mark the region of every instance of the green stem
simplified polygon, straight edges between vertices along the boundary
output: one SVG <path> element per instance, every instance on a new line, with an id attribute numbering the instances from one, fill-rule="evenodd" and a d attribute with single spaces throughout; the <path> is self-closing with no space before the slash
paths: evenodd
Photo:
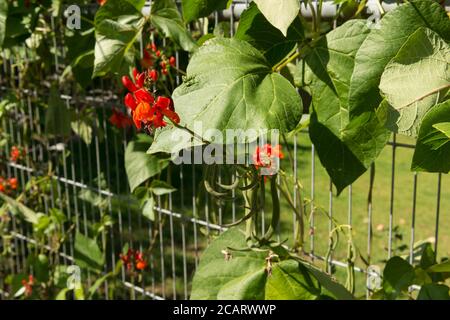
<path id="1" fill-rule="evenodd" d="M 288 64 L 294 60 L 299 56 L 301 52 L 299 51 L 296 52 L 285 60 L 279 64 L 274 66 L 272 69 L 274 72 L 278 72 L 288 65 Z"/>

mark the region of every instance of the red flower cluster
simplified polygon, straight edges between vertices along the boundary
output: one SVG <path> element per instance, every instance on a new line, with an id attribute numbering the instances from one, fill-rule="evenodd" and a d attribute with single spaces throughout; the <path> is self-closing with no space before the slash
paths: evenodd
<path id="1" fill-rule="evenodd" d="M 25 151 L 20 149 L 20 148 L 16 146 L 12 146 L 10 153 L 10 161 L 12 162 L 16 162 L 20 160 L 21 158 L 25 156 Z"/>
<path id="2" fill-rule="evenodd" d="M 17 190 L 18 186 L 18 179 L 13 177 L 14 178 L 5 179 L 1 177 L 0 178 L 0 192 L 8 194 L 13 190 Z"/>
<path id="3" fill-rule="evenodd" d="M 109 119 L 110 123 L 120 129 L 124 129 L 132 125 L 132 121 L 128 116 L 118 109 L 114 108 L 112 110 L 113 114 L 111 115 Z"/>
<path id="4" fill-rule="evenodd" d="M 281 146 L 279 145 L 274 146 L 267 144 L 262 147 L 257 146 L 253 155 L 253 163 L 257 169 L 260 167 L 267 168 L 271 168 L 274 166 L 276 158 L 283 159 L 284 155 L 281 150 Z"/>
<path id="5" fill-rule="evenodd" d="M 138 250 L 128 249 L 127 253 L 125 256 L 124 254 L 120 254 L 120 258 L 125 266 L 126 266 L 127 270 L 132 270 L 132 269 L 134 265 L 134 268 L 141 271 L 145 269 L 148 265 L 146 261 L 143 256 L 143 253 Z"/>
<path id="6" fill-rule="evenodd" d="M 23 279 L 21 282 L 22 284 L 25 288 L 25 296 L 28 297 L 32 295 L 33 290 L 32 286 L 34 285 L 34 279 L 33 275 L 29 275 L 28 280 L 27 279 Z"/>
<path id="7" fill-rule="evenodd" d="M 122 83 L 130 92 L 125 97 L 124 104 L 132 110 L 133 120 L 137 128 L 141 129 L 143 123 L 146 127 L 153 128 L 163 127 L 167 125 L 163 118 L 166 117 L 175 123 L 179 123 L 180 119 L 178 115 L 174 110 L 173 101 L 169 98 L 161 96 L 157 97 L 156 102 L 154 95 L 149 92 L 146 88 L 146 83 L 153 80 L 148 72 L 139 73 L 136 68 L 133 70 L 134 82 L 127 76 L 122 76 Z"/>
<path id="8" fill-rule="evenodd" d="M 167 57 L 160 49 L 158 49 L 155 43 L 152 43 L 147 45 L 147 46 L 143 53 L 143 57 L 141 61 L 142 68 L 149 69 L 155 66 L 155 63 L 159 61 L 158 65 L 160 66 L 160 72 L 164 75 L 168 75 L 170 67 L 176 67 L 176 60 L 174 56 Z M 154 80 L 156 82 L 158 78 L 158 71 L 154 68 L 150 70 L 151 76 Z"/>

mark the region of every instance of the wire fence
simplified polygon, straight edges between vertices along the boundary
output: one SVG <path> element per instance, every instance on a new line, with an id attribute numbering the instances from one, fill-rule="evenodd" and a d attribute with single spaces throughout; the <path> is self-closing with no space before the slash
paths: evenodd
<path id="1" fill-rule="evenodd" d="M 9 94 L 12 81 L 20 91 L 20 103 L 0 125 L 10 139 L 0 150 L 1 176 L 18 177 L 20 186 L 24 187 L 33 179 L 37 179 L 51 167 L 55 170 L 48 193 L 37 195 L 33 201 L 42 205 L 44 215 L 49 215 L 54 207 L 65 213 L 70 223 L 65 224 L 68 239 L 60 248 L 56 255 L 61 264 L 74 265 L 74 231 L 88 235 L 93 225 L 104 223 L 108 231 L 101 237 L 102 245 L 108 253 L 103 273 L 114 270 L 124 245 L 141 250 L 151 246 L 150 269 L 140 282 L 128 276 L 124 268 L 121 272 L 121 287 L 116 289 L 113 298 L 188 299 L 193 274 L 204 249 L 210 240 L 225 229 L 220 225 L 236 221 L 242 215 L 238 202 L 220 206 L 207 196 L 205 201 L 198 202 L 202 165 L 171 165 L 171 182 L 178 190 L 166 197 L 159 197 L 155 207 L 157 219 L 151 221 L 142 216 L 134 205 L 135 200 L 130 194 L 124 167 L 124 153 L 128 142 L 135 133 L 128 131 L 119 131 L 108 124 L 108 117 L 112 108 L 121 106 L 120 97 L 106 89 L 108 84 L 100 80 L 96 89 L 82 95 L 74 89 L 66 89 L 61 98 L 79 119 L 87 106 L 94 108 L 98 119 L 97 130 L 92 131 L 92 142 L 88 145 L 75 134 L 68 140 L 39 141 L 34 137 L 44 132 L 45 108 L 39 100 L 46 100 L 46 79 L 60 75 L 63 69 L 60 54 L 55 54 L 54 69 L 44 76 L 42 86 L 33 87 L 20 77 L 20 65 L 3 51 L 0 96 L 1 100 Z M 440 175 L 411 173 L 408 168 L 414 142 L 394 136 L 377 161 L 356 184 L 348 188 L 337 198 L 333 192 L 332 184 L 321 165 L 306 132 L 301 132 L 286 139 L 283 148 L 290 151 L 294 160 L 291 168 L 285 160 L 281 165 L 295 176 L 303 188 L 292 190 L 293 200 L 300 191 L 306 202 L 294 204 L 304 207 L 305 218 L 308 223 L 308 238 L 305 245 L 310 259 L 331 270 L 336 278 L 343 278 L 347 266 L 345 241 L 336 248 L 331 258 L 326 257 L 330 244 L 330 235 L 337 221 L 352 227 L 355 243 L 365 261 L 357 262 L 357 289 L 364 294 L 367 272 L 374 265 L 382 265 L 383 261 L 396 254 L 408 255 L 412 263 L 418 240 L 432 241 L 438 254 L 443 256 L 449 254 L 450 203 L 445 196 L 448 179 Z M 12 219 L 14 256 L 5 273 L 14 274 L 27 273 L 27 258 L 31 245 L 36 244 L 30 225 L 13 215 Z M 293 236 L 296 214 L 285 205 L 277 237 L 282 241 Z M 232 14 L 216 13 L 209 23 L 216 24 L 225 19 L 230 23 L 230 35 L 234 34 L 236 23 L 235 6 L 250 1 L 234 1 L 229 10 Z M 24 163 L 8 162 L 10 148 L 14 145 L 22 146 L 28 151 Z M 54 52 L 63 54 L 61 44 L 63 35 L 54 25 L 52 20 L 54 39 Z M 109 282 L 105 281 L 104 296 L 108 300 Z M 91 285 L 95 280 L 94 275 L 87 273 L 87 280 Z M 109 217 L 113 222 L 109 225 L 105 217 Z M 176 77 L 177 85 L 182 78 Z M 262 229 L 265 218 L 262 214 Z M 230 179 L 225 174 L 222 179 Z"/>

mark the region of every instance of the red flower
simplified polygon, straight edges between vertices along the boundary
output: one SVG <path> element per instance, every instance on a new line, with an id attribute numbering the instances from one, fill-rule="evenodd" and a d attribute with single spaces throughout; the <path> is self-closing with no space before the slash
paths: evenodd
<path id="1" fill-rule="evenodd" d="M 147 266 L 147 262 L 145 260 L 143 256 L 143 253 L 139 251 L 136 251 L 134 256 L 136 263 L 136 269 L 140 270 L 144 270 Z"/>
<path id="2" fill-rule="evenodd" d="M 149 71 L 149 77 L 154 81 L 152 82 L 157 82 L 158 78 L 158 72 L 154 69 L 153 69 Z"/>
<path id="3" fill-rule="evenodd" d="M 10 178 L 8 181 L 9 185 L 11 189 L 16 190 L 18 187 L 18 182 L 17 178 Z"/>
<path id="4" fill-rule="evenodd" d="M 138 104 L 137 108 L 133 111 L 133 120 L 135 124 L 136 128 L 141 129 L 142 125 L 142 122 L 146 123 L 153 118 L 152 117 L 152 109 L 150 105 L 147 103 L 143 102 Z"/>
<path id="5" fill-rule="evenodd" d="M 115 108 L 114 107 L 112 111 L 113 113 L 109 119 L 110 123 L 120 129 L 124 129 L 132 125 L 132 121 L 129 117 L 119 110 Z"/>
<path id="6" fill-rule="evenodd" d="M 32 295 L 33 290 L 32 286 L 34 285 L 34 279 L 33 275 L 29 275 L 28 280 L 24 279 L 21 282 L 22 284 L 25 288 L 25 296 L 28 297 Z"/>
<path id="7" fill-rule="evenodd" d="M 268 168 L 272 168 L 276 159 L 275 158 L 283 159 L 284 155 L 281 150 L 281 146 L 277 145 L 273 147 L 269 144 L 266 144 L 261 148 L 257 146 L 253 155 L 253 160 L 254 164 L 257 169 L 260 167 Z"/>
<path id="8" fill-rule="evenodd" d="M 176 63 L 176 60 L 174 56 L 171 56 L 169 60 L 169 64 L 173 67 L 175 67 Z"/>
<path id="9" fill-rule="evenodd" d="M 129 248 L 126 255 L 120 254 L 120 257 L 123 263 L 129 271 L 130 270 L 134 267 L 136 267 L 134 268 L 141 271 L 145 269 L 148 265 L 144 258 L 143 253 L 138 250 L 135 251 Z"/>
<path id="10" fill-rule="evenodd" d="M 164 120 L 164 116 L 168 117 L 172 122 L 179 123 L 180 119 L 178 115 L 174 110 L 173 104 L 171 99 L 166 97 L 158 97 L 156 101 L 153 95 L 145 87 L 146 79 L 150 77 L 153 81 L 157 81 L 157 73 L 154 69 L 148 72 L 138 73 L 137 69 L 133 69 L 134 82 L 127 76 L 122 76 L 122 83 L 130 92 L 125 97 L 124 101 L 126 106 L 132 110 L 132 115 L 135 125 L 138 129 L 142 129 L 142 123 L 149 127 L 157 128 L 166 126 L 166 122 Z"/>
<path id="11" fill-rule="evenodd" d="M 101 6 L 102 6 L 108 1 L 106 0 L 97 0 L 98 4 Z"/>
<path id="12" fill-rule="evenodd" d="M 146 261 L 141 260 L 137 262 L 136 265 L 136 269 L 140 270 L 144 270 L 147 266 L 147 265 Z"/>
<path id="13" fill-rule="evenodd" d="M 16 146 L 14 146 L 11 148 L 10 155 L 10 159 L 12 162 L 16 162 L 20 159 L 23 154 L 20 149 Z"/>
<path id="14" fill-rule="evenodd" d="M 18 186 L 18 179 L 13 177 L 6 180 L 4 178 L 0 177 L 0 192 L 8 194 L 9 193 L 13 190 L 17 190 Z"/>
<path id="15" fill-rule="evenodd" d="M 146 69 L 147 69 L 153 66 L 153 61 L 151 56 L 147 50 L 143 50 L 143 57 L 140 62 L 141 62 L 141 66 Z"/>

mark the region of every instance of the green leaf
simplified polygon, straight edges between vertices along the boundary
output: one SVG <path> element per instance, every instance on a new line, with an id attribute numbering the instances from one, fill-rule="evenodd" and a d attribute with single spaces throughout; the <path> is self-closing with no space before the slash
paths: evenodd
<path id="1" fill-rule="evenodd" d="M 437 172 L 448 173 L 450 170 L 450 140 L 448 136 L 440 130 L 435 128 L 435 125 L 445 122 L 450 122 L 450 100 L 447 101 L 435 106 L 425 115 L 420 128 L 412 163 L 412 171 L 418 171 Z"/>
<path id="2" fill-rule="evenodd" d="M 124 74 L 128 73 L 129 66 L 134 62 L 135 52 L 134 43 L 140 34 L 145 24 L 146 20 L 138 9 L 130 2 L 126 0 L 108 0 L 97 12 L 95 18 L 95 35 L 96 39 L 93 77 L 106 75 L 109 72 Z"/>
<path id="3" fill-rule="evenodd" d="M 262 52 L 271 65 L 274 65 L 279 62 L 295 49 L 298 43 L 304 40 L 304 31 L 299 17 L 297 17 L 288 29 L 286 37 L 283 35 L 281 31 L 271 25 L 260 11 L 255 3 L 251 3 L 248 9 L 243 12 L 240 18 L 238 28 L 234 37 L 248 42 L 253 46 Z"/>
<path id="4" fill-rule="evenodd" d="M 136 139 L 128 143 L 125 153 L 125 167 L 131 191 L 133 192 L 137 187 L 150 178 L 161 172 L 169 164 L 167 156 L 155 155 L 151 155 L 146 153 L 152 142 L 152 138 L 144 134 L 138 134 Z"/>
<path id="5" fill-rule="evenodd" d="M 276 264 L 273 268 L 272 275 L 268 277 L 265 289 L 265 300 L 314 300 L 320 295 L 321 291 L 319 283 L 309 272 L 304 266 L 293 260 L 287 260 Z"/>
<path id="6" fill-rule="evenodd" d="M 247 247 L 244 234 L 239 228 L 231 228 L 212 241 L 203 254 L 193 280 L 192 287 L 191 299 L 256 299 L 260 300 L 279 299 L 316 299 L 324 294 L 328 293 L 328 289 L 322 290 L 321 286 L 322 282 L 327 283 L 327 288 L 331 288 L 331 292 L 336 290 L 328 286 L 331 279 L 316 269 L 314 274 L 307 265 L 290 259 L 286 250 L 281 247 L 270 247 L 272 251 L 277 254 L 278 258 L 274 257 L 271 263 L 271 275 L 267 269 L 267 258 L 269 254 L 269 248 L 260 248 L 265 250 L 253 250 Z M 352 298 L 348 291 L 344 296 Z M 229 257 L 225 259 L 227 252 Z M 320 274 L 320 278 L 315 276 Z"/>
<path id="7" fill-rule="evenodd" d="M 350 121 L 348 111 L 348 96 L 355 55 L 361 44 L 370 32 L 363 20 L 351 20 L 336 29 L 330 32 L 320 40 L 306 58 L 307 66 L 304 77 L 309 80 L 307 84 L 312 96 L 312 110 L 309 134 L 317 150 L 321 163 L 326 169 L 337 189 L 338 194 L 347 186 L 352 183 L 363 174 L 380 153 L 389 138 L 388 132 L 373 112 L 368 112 Z M 298 64 L 298 69 L 303 68 L 303 63 Z"/>
<path id="8" fill-rule="evenodd" d="M 193 278 L 191 296 L 191 300 L 208 300 L 217 299 L 221 288 L 229 282 L 237 278 L 259 272 L 265 268 L 265 258 L 266 254 L 251 251 L 245 252 L 233 252 L 233 258 L 225 262 L 223 251 L 228 247 L 239 248 L 247 247 L 243 233 L 237 228 L 231 228 L 214 240 L 202 254 L 199 265 Z M 244 292 L 240 295 L 250 295 L 244 291 L 248 285 L 243 287 Z"/>
<path id="9" fill-rule="evenodd" d="M 75 31 L 72 35 L 64 37 L 67 45 L 67 60 L 70 65 L 69 71 L 70 69 L 76 81 L 84 88 L 92 82 L 92 75 L 94 66 L 95 54 L 95 28 L 91 28 L 83 31 Z"/>
<path id="10" fill-rule="evenodd" d="M 420 260 L 420 264 L 419 264 L 422 269 L 426 269 L 435 264 L 436 264 L 436 256 L 432 247 L 431 243 L 425 243 L 425 244 L 422 251 Z"/>
<path id="11" fill-rule="evenodd" d="M 31 6 L 27 7 L 22 4 L 24 3 L 10 1 L 6 12 L 4 6 L 0 11 L 4 13 L 0 15 L 6 17 L 6 23 L 4 26 L 4 34 L 0 47 L 7 48 L 11 48 L 17 46 L 22 46 L 26 40 L 30 37 L 36 27 L 41 10 L 41 6 Z M 0 25 L 0 31 L 2 28 Z"/>
<path id="12" fill-rule="evenodd" d="M 96 292 L 105 281 L 114 276 L 114 273 L 111 272 L 97 279 L 93 285 L 89 288 L 88 293 L 88 299 L 91 300 Z"/>
<path id="13" fill-rule="evenodd" d="M 449 139 L 450 139 L 450 122 L 446 122 L 442 123 L 438 123 L 433 125 L 434 128 L 441 132 Z"/>
<path id="14" fill-rule="evenodd" d="M 383 274 L 383 288 L 386 295 L 388 299 L 394 299 L 400 295 L 402 291 L 407 289 L 413 282 L 415 276 L 414 269 L 408 262 L 399 257 L 394 257 L 389 259 L 385 267 Z"/>
<path id="15" fill-rule="evenodd" d="M 53 86 L 50 91 L 50 95 L 45 117 L 45 126 L 46 134 L 57 136 L 61 136 L 65 137 L 70 135 L 71 129 L 72 111 L 68 109 L 66 102 L 61 99 L 60 94 L 56 87 Z"/>
<path id="16" fill-rule="evenodd" d="M 310 272 L 319 282 L 322 288 L 322 294 L 332 297 L 339 300 L 354 300 L 353 295 L 342 285 L 335 280 L 334 280 L 327 274 L 317 268 L 316 266 L 305 264 L 305 268 L 306 266 Z"/>
<path id="17" fill-rule="evenodd" d="M 144 203 L 143 207 L 142 208 L 142 215 L 151 221 L 155 221 L 155 208 L 154 210 L 155 205 L 155 201 L 153 196 L 151 195 L 149 195 Z"/>
<path id="18" fill-rule="evenodd" d="M 446 41 L 450 41 L 450 21 L 445 11 L 439 4 L 434 1 L 422 0 L 410 1 L 387 13 L 380 22 L 380 28 L 372 30 L 358 51 L 355 60 L 355 66 L 351 81 L 349 101 L 350 99 L 350 113 L 351 117 L 356 116 L 366 111 L 371 111 L 376 109 L 380 104 L 382 99 L 378 88 L 383 71 L 392 58 L 394 58 L 406 42 L 410 36 L 420 28 L 427 27 L 436 32 Z"/>
<path id="19" fill-rule="evenodd" d="M 92 130 L 91 124 L 84 120 L 76 120 L 78 121 L 71 122 L 71 127 L 74 132 L 88 145 L 90 145 L 92 141 Z"/>
<path id="20" fill-rule="evenodd" d="M 169 125 L 165 127 L 155 131 L 154 141 L 147 152 L 147 153 L 151 154 L 164 153 L 171 154 L 172 157 L 176 157 L 179 151 L 190 147 L 199 146 L 204 144 L 200 139 L 196 137 L 192 137 L 190 133 L 182 129 Z"/>
<path id="21" fill-rule="evenodd" d="M 228 282 L 220 288 L 220 290 L 217 295 L 218 300 L 264 300 L 264 295 L 267 276 L 267 272 L 261 267 L 259 270 L 251 272 L 242 276 L 236 278 Z"/>
<path id="22" fill-rule="evenodd" d="M 184 50 L 190 52 L 197 49 L 197 45 L 186 28 L 174 0 L 158 0 L 153 2 L 151 10 L 151 21 L 154 26 L 163 32 L 165 36 L 170 38 Z"/>
<path id="23" fill-rule="evenodd" d="M 199 18 L 207 16 L 215 11 L 222 10 L 226 8 L 231 4 L 231 0 L 182 0 L 182 5 L 183 17 L 186 22 L 190 22 Z"/>
<path id="24" fill-rule="evenodd" d="M 388 126 L 390 130 L 408 135 L 416 136 L 421 122 L 427 111 L 444 97 L 450 86 L 450 48 L 445 41 L 440 38 L 438 34 L 426 28 L 421 28 L 412 34 L 394 58 L 390 61 L 381 77 L 380 88 L 382 93 L 393 108 L 389 108 L 390 112 Z"/>
<path id="25" fill-rule="evenodd" d="M 430 266 L 427 270 L 427 272 L 436 273 L 450 273 L 450 260 L 447 260 L 447 261 L 437 264 Z"/>
<path id="26" fill-rule="evenodd" d="M 10 208 L 12 210 L 22 215 L 25 220 L 30 223 L 34 225 L 35 225 L 39 222 L 39 218 L 37 213 L 23 204 L 12 198 L 1 192 L 0 193 L 0 199 L 2 199 Z"/>
<path id="27" fill-rule="evenodd" d="M 153 180 L 150 186 L 151 191 L 156 195 L 159 196 L 171 193 L 177 190 L 177 189 L 172 186 L 168 183 L 163 181 L 157 180 Z"/>
<path id="28" fill-rule="evenodd" d="M 2 1 L 0 4 L 0 48 L 3 46 L 3 42 L 5 38 L 6 30 L 6 26 L 8 14 L 8 4 L 6 1 Z"/>
<path id="29" fill-rule="evenodd" d="M 300 8 L 300 4 L 298 0 L 254 0 L 260 10 L 264 15 L 269 22 L 278 29 L 286 36 L 288 28 L 297 16 L 298 16 Z"/>
<path id="30" fill-rule="evenodd" d="M 245 130 L 249 135 L 237 137 L 238 142 L 247 142 L 257 137 L 257 133 L 248 132 L 247 130 L 279 129 L 281 133 L 293 130 L 300 121 L 302 110 L 302 103 L 294 87 L 285 78 L 271 70 L 271 66 L 260 52 L 247 43 L 236 39 L 217 38 L 207 41 L 192 58 L 187 69 L 187 76 L 183 84 L 174 91 L 173 96 L 176 110 L 180 116 L 181 122 L 198 135 L 204 137 L 204 132 L 209 129 L 221 131 L 224 137 L 227 129 Z M 196 121 L 203 125 L 201 133 L 194 124 Z"/>
<path id="31" fill-rule="evenodd" d="M 55 300 L 67 300 L 67 292 L 68 292 L 72 289 L 66 288 L 63 289 L 56 295 Z"/>
<path id="32" fill-rule="evenodd" d="M 418 295 L 417 300 L 450 300 L 449 289 L 450 288 L 445 285 L 441 284 L 426 284 L 421 287 L 421 288 Z"/>
<path id="33" fill-rule="evenodd" d="M 78 232 L 77 232 L 75 236 L 74 253 L 75 263 L 82 268 L 87 268 L 91 270 L 99 272 L 103 270 L 105 260 L 104 256 L 97 243 L 95 239 L 89 238 Z"/>

